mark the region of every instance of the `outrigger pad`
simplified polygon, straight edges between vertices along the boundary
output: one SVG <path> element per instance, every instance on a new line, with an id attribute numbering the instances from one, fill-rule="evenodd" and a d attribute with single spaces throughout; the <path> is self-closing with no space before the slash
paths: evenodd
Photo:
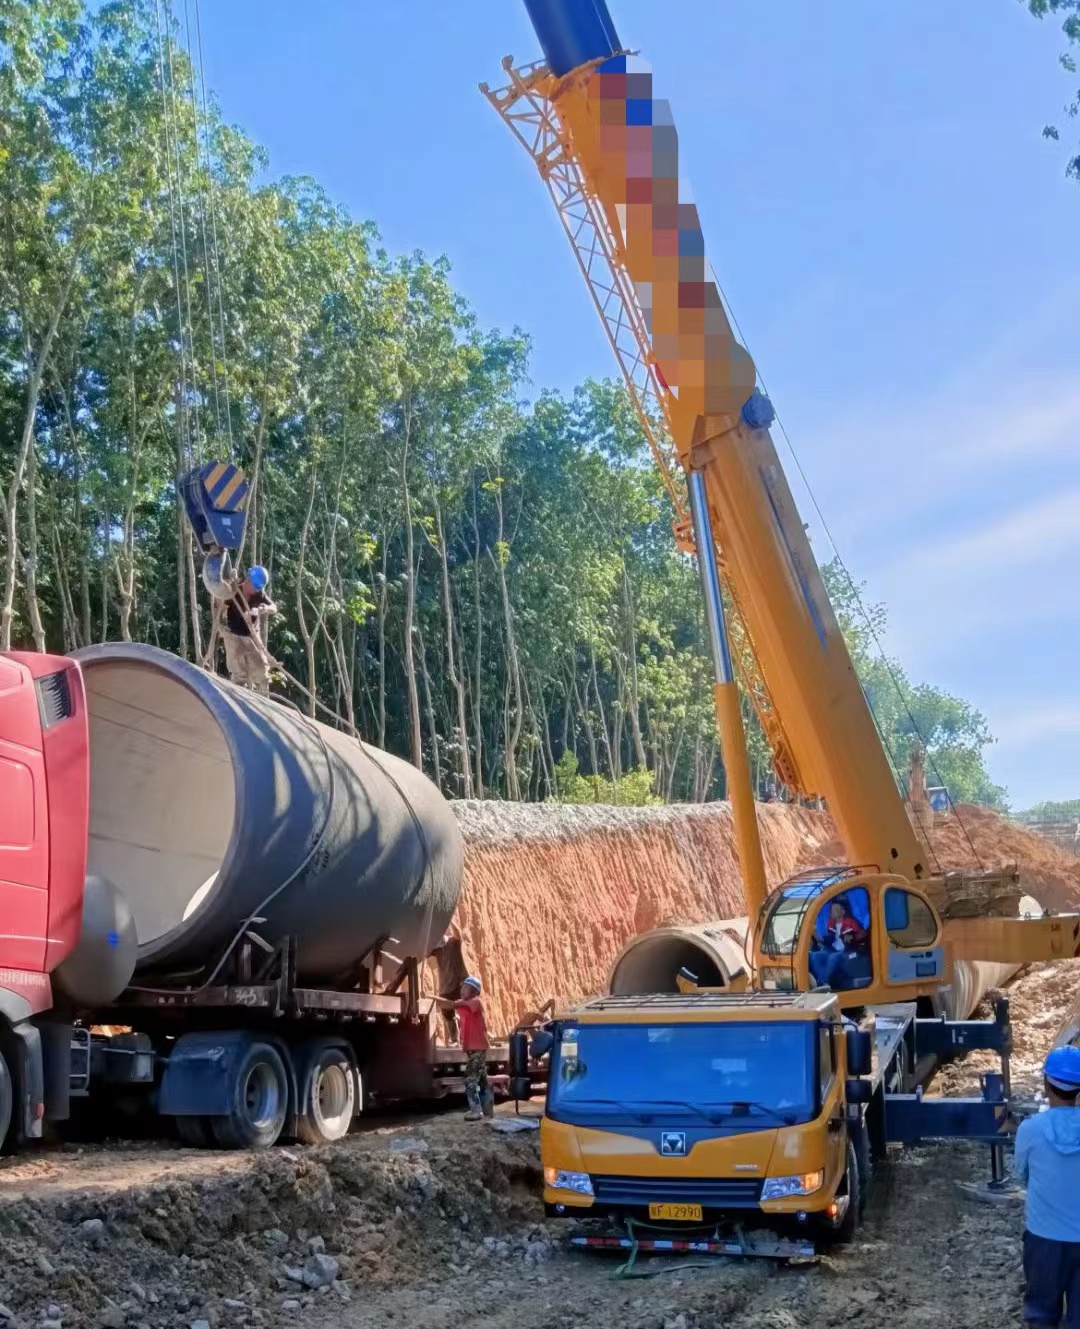
<path id="1" fill-rule="evenodd" d="M 180 480 L 178 487 L 190 524 L 200 545 L 206 553 L 214 549 L 238 550 L 242 546 L 246 520 L 246 502 L 250 486 L 242 469 L 229 462 L 211 461 L 186 473 Z"/>

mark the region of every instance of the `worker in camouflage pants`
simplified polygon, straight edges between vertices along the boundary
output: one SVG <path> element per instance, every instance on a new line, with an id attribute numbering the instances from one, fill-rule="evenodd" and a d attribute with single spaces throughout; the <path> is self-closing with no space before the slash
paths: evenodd
<path id="1" fill-rule="evenodd" d="M 494 1098 L 487 1071 L 487 1053 L 489 1048 L 484 1007 L 481 995 L 481 981 L 475 977 L 469 977 L 464 981 L 458 999 L 436 999 L 441 1009 L 453 1009 L 457 1016 L 460 1030 L 461 1046 L 466 1058 L 465 1088 L 468 1105 L 466 1120 L 477 1121 L 494 1115 Z"/>

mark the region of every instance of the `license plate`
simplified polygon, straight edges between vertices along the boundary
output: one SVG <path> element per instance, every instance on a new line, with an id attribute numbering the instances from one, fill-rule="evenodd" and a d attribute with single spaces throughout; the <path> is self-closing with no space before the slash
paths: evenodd
<path id="1" fill-rule="evenodd" d="M 655 1220 L 690 1222 L 701 1222 L 703 1218 L 703 1210 L 700 1204 L 674 1203 L 650 1203 L 649 1208 L 649 1218 Z"/>

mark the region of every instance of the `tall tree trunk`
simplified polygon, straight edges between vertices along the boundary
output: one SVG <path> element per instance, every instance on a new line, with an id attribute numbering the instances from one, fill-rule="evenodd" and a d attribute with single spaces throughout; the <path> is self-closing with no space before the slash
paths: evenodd
<path id="1" fill-rule="evenodd" d="M 483 623 L 480 572 L 480 538 L 477 505 L 477 489 L 475 475 L 472 490 L 473 562 L 474 635 L 473 684 L 474 770 L 474 788 L 476 797 L 483 799 L 485 795 L 483 773 L 482 690 L 482 657 Z"/>
<path id="2" fill-rule="evenodd" d="M 448 676 L 456 700 L 458 739 L 458 768 L 462 784 L 462 797 L 472 798 L 472 780 L 470 764 L 465 692 L 464 684 L 458 670 L 455 649 L 456 628 L 449 573 L 448 556 L 441 508 L 437 494 L 433 494 L 437 538 L 440 556 L 440 567 L 445 629 L 445 640 Z"/>
<path id="3" fill-rule="evenodd" d="M 410 489 L 408 481 L 408 458 L 412 421 L 411 407 L 406 405 L 403 418 L 404 432 L 401 469 L 401 482 L 406 552 L 406 601 L 404 627 L 404 659 L 406 679 L 411 756 L 414 766 L 423 770 L 421 721 L 413 636 L 416 597 L 414 536 Z"/>
<path id="4" fill-rule="evenodd" d="M 523 694 L 520 663 L 514 629 L 514 617 L 506 574 L 508 551 L 504 537 L 504 513 L 501 482 L 496 482 L 493 487 L 497 516 L 497 540 L 495 550 L 488 552 L 497 574 L 503 611 L 505 640 L 511 699 L 504 742 L 504 765 L 506 770 L 508 794 L 511 799 L 520 800 L 521 794 L 517 765 L 517 756 L 524 720 Z"/>
<path id="5" fill-rule="evenodd" d="M 387 650 L 386 625 L 388 590 L 388 537 L 384 531 L 381 553 L 381 583 L 377 602 L 379 682 L 377 721 L 378 746 L 385 749 L 386 743 L 386 654 Z"/>
<path id="6" fill-rule="evenodd" d="M 197 663 L 203 659 L 202 631 L 199 600 L 199 587 L 202 583 L 196 571 L 194 555 L 194 535 L 188 530 L 185 538 L 186 552 L 186 567 L 191 617 L 193 657 Z"/>
<path id="7" fill-rule="evenodd" d="M 417 651 L 420 667 L 420 675 L 424 696 L 424 708 L 428 724 L 429 737 L 432 749 L 433 777 L 437 787 L 442 790 L 442 773 L 439 737 L 433 702 L 431 681 L 426 662 L 426 653 L 422 634 L 418 629 L 415 634 Z"/>
<path id="8" fill-rule="evenodd" d="M 597 743 L 590 713 L 587 705 L 588 693 L 588 679 L 586 679 L 586 704 L 582 703 L 575 674 L 572 678 L 573 697 L 579 712 L 585 732 L 590 756 L 590 774 L 594 777 L 599 776 L 598 753 Z"/>
<path id="9" fill-rule="evenodd" d="M 616 766 L 613 754 L 611 738 L 609 734 L 606 716 L 599 687 L 594 646 L 590 645 L 590 658 L 591 670 L 590 679 L 595 696 L 604 748 L 607 759 L 609 773 L 612 779 L 616 779 Z M 586 689 L 586 699 L 589 693 Z"/>
<path id="10" fill-rule="evenodd" d="M 27 538 L 28 548 L 25 563 L 25 588 L 28 616 L 36 650 L 43 653 L 47 650 L 45 630 L 41 617 L 37 578 L 40 554 L 37 519 L 36 490 L 37 470 L 37 454 L 36 445 L 31 445 L 27 467 Z"/>
<path id="11" fill-rule="evenodd" d="M 24 408 L 22 429 L 15 462 L 4 505 L 4 525 L 6 537 L 3 592 L 0 601 L 0 651 L 10 650 L 19 555 L 17 519 L 18 498 L 24 482 L 28 460 L 34 440 L 36 417 L 43 379 L 61 317 L 67 304 L 76 273 L 77 254 L 71 261 L 60 293 L 53 307 L 47 329 L 36 354 L 31 345 L 29 329 L 24 329 L 25 339 L 24 354 L 30 371 Z"/>
<path id="12" fill-rule="evenodd" d="M 300 537 L 297 558 L 295 597 L 298 629 L 303 643 L 306 663 L 307 713 L 313 720 L 316 715 L 316 668 L 314 636 L 307 622 L 305 608 L 304 579 L 309 537 L 318 479 L 318 469 L 313 461 L 308 501 Z"/>
<path id="13" fill-rule="evenodd" d="M 639 711 L 640 705 L 636 631 L 636 612 L 632 585 L 624 561 L 622 569 L 623 594 L 628 642 L 628 679 L 629 705 L 628 709 L 636 764 L 641 769 L 647 769 L 647 757 L 641 731 Z"/>

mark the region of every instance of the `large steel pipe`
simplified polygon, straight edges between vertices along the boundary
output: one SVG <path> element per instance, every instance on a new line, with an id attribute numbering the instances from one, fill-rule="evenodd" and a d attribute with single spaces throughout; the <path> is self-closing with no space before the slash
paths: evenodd
<path id="1" fill-rule="evenodd" d="M 401 958 L 427 956 L 449 923 L 461 890 L 463 842 L 448 805 L 431 783 L 411 765 L 310 719 L 288 705 L 240 689 L 169 653 L 145 645 L 119 644 L 88 648 L 76 654 L 86 680 L 91 760 L 89 871 L 113 882 L 130 907 L 138 937 L 137 973 L 205 975 L 246 922 L 271 945 L 288 936 L 296 938 L 298 978 L 311 984 L 346 978 L 372 944 L 386 937 L 386 949 Z"/>
<path id="2" fill-rule="evenodd" d="M 725 987 L 749 975 L 750 963 L 745 950 L 749 920 L 742 918 L 698 925 L 672 925 L 651 930 L 632 938 L 621 948 L 609 971 L 608 990 L 611 995 L 640 995 L 678 991 L 676 977 L 684 969 L 703 987 Z"/>

